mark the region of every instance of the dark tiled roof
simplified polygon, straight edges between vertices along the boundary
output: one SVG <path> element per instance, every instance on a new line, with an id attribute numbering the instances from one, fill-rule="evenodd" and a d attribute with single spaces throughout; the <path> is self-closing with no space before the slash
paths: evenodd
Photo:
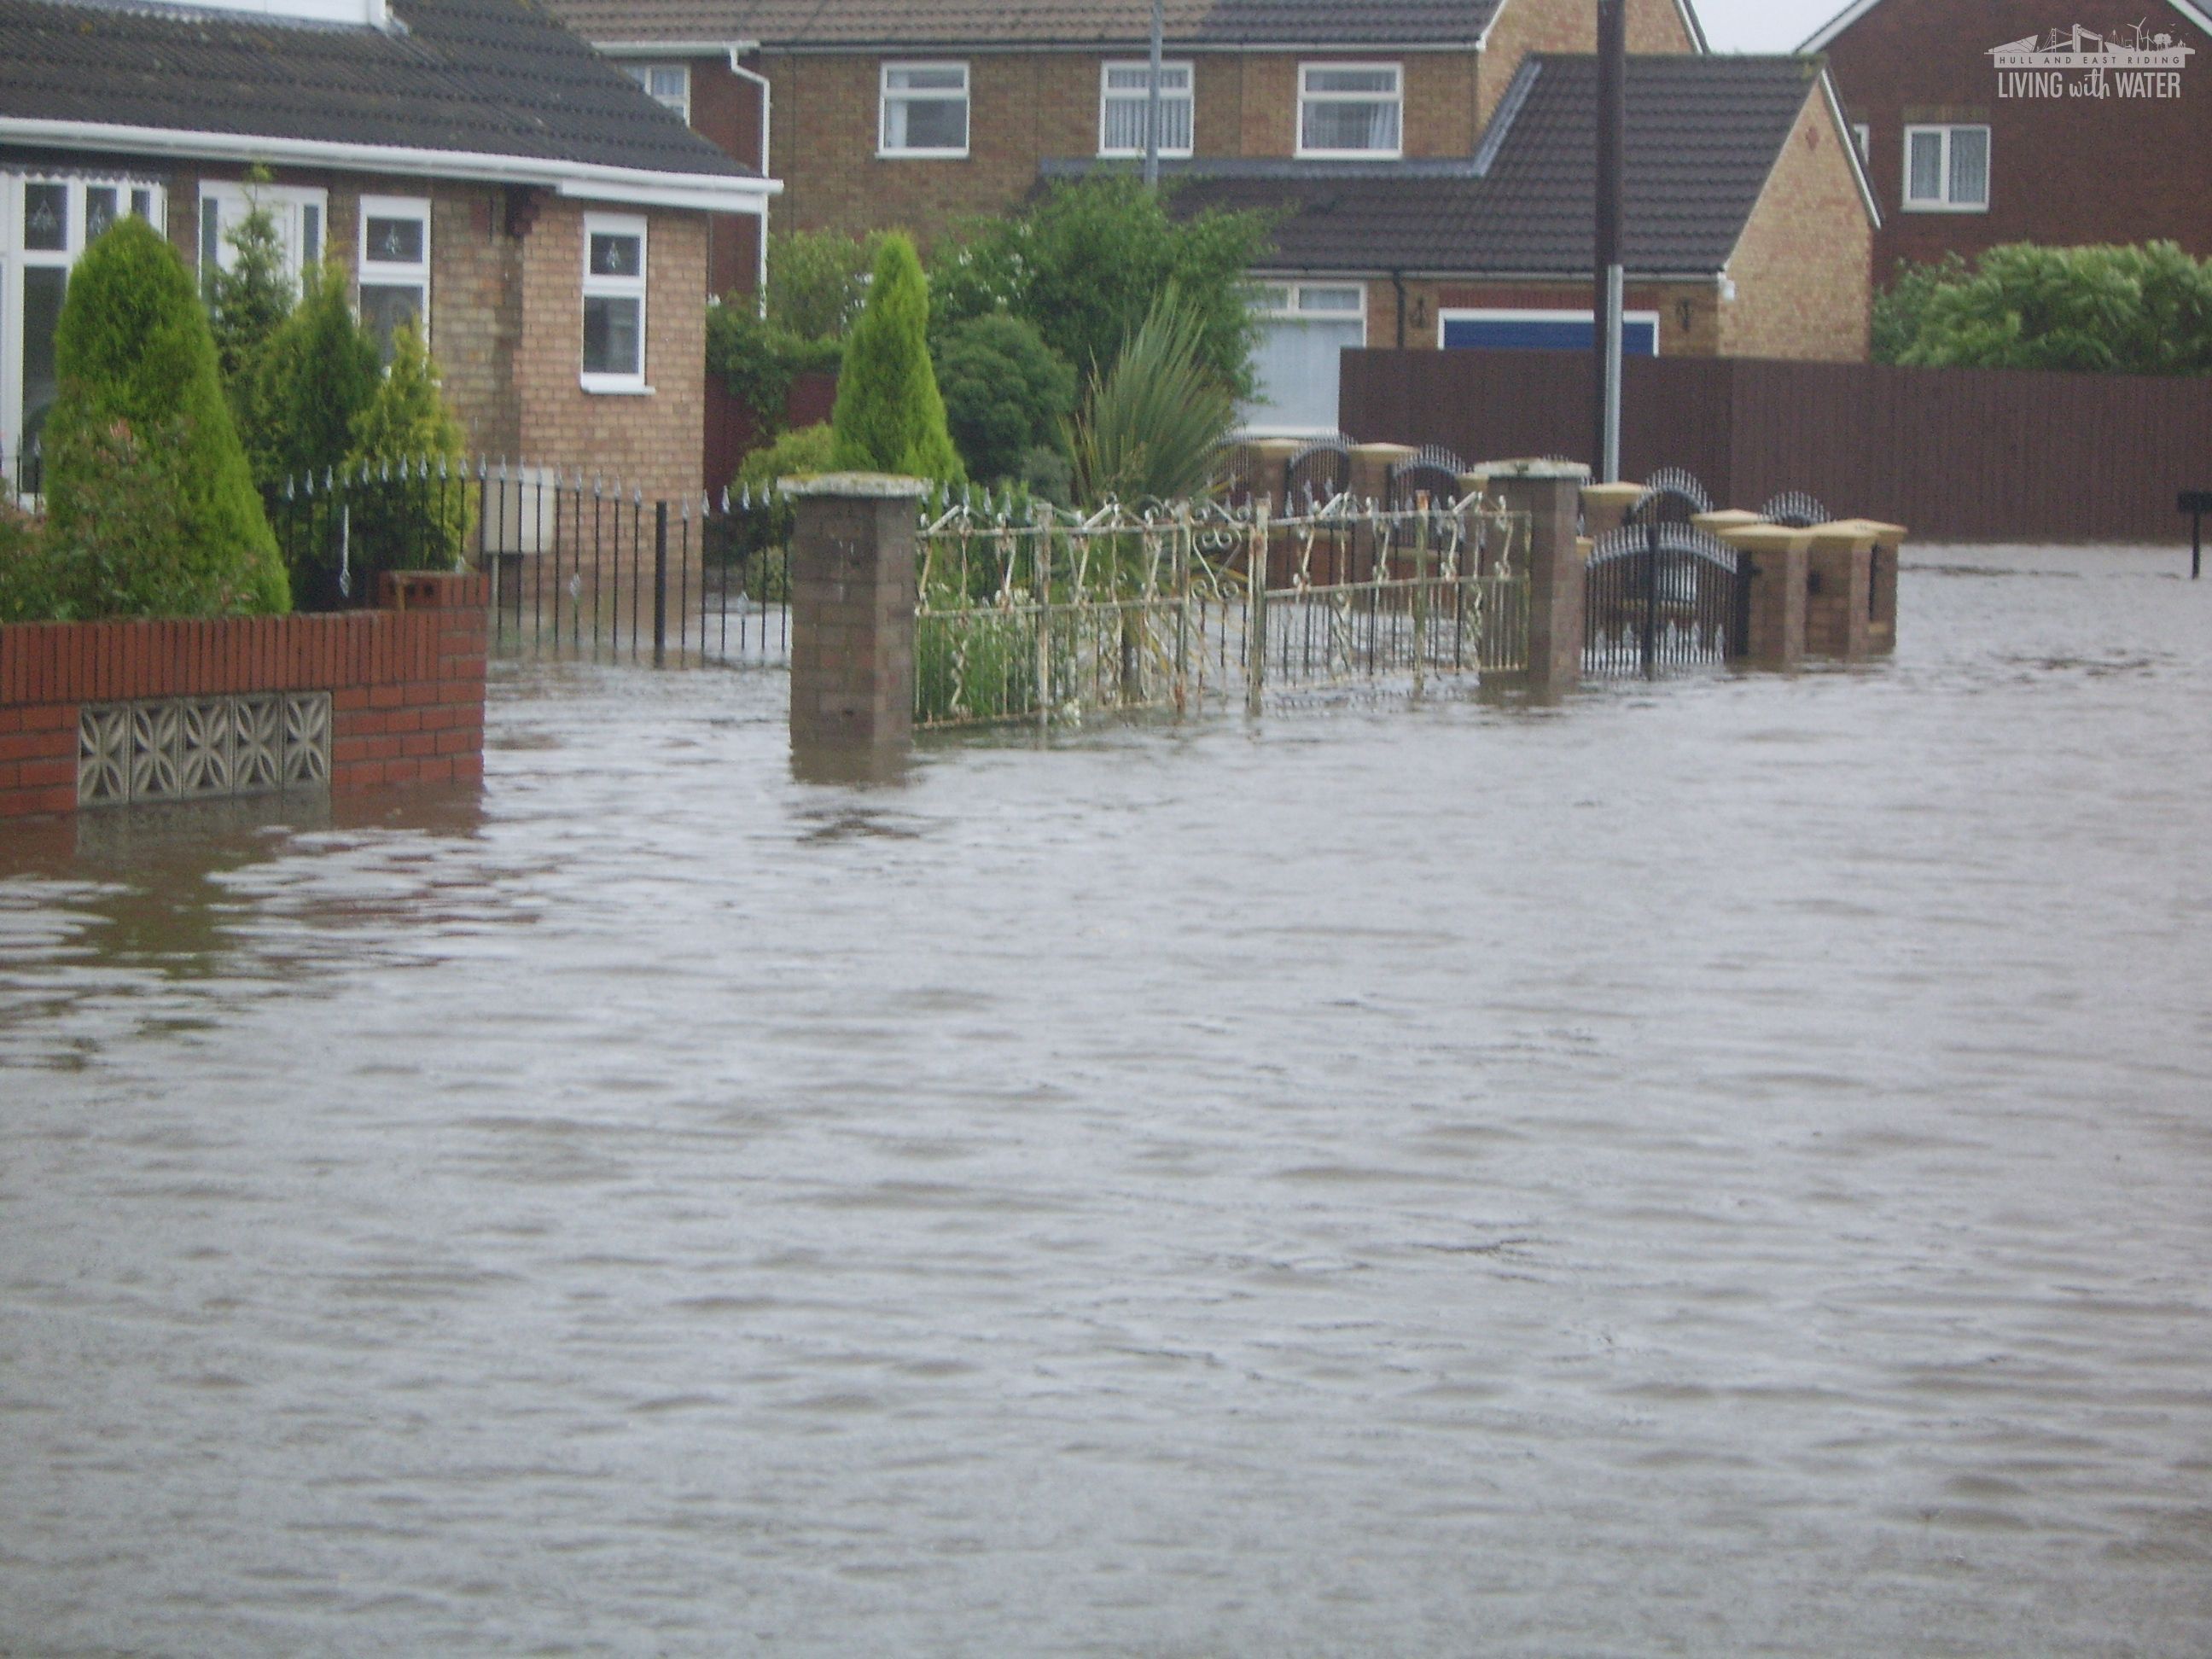
<path id="1" fill-rule="evenodd" d="M 1285 211 L 1270 268 L 1285 270 L 1389 271 L 1478 275 L 1588 275 L 1594 261 L 1595 68 L 1594 58 L 1544 55 L 1526 60 L 1524 94 L 1501 139 L 1486 139 L 1483 171 L 1472 161 L 1449 164 L 1164 163 L 1163 172 L 1182 173 L 1176 210 L 1264 208 Z M 1634 275 L 1709 275 L 1723 270 L 1820 72 L 1818 62 L 1806 58 L 1670 56 L 1632 58 L 1628 82 L 1624 263 Z"/>
<path id="2" fill-rule="evenodd" d="M 462 152 L 714 177 L 748 174 L 540 9 L 522 0 L 392 0 L 393 30 L 274 21 L 233 12 L 126 9 L 57 0 L 0 0 L 0 116 Z"/>
<path id="3" fill-rule="evenodd" d="M 554 10 L 588 39 L 605 42 L 750 41 L 776 47 L 1081 46 L 1139 43 L 1149 39 L 1151 0 L 548 0 Z M 1176 46 L 1321 45 L 1344 46 L 1472 44 L 1487 26 L 1500 0 L 1164 0 L 1165 40 Z"/>

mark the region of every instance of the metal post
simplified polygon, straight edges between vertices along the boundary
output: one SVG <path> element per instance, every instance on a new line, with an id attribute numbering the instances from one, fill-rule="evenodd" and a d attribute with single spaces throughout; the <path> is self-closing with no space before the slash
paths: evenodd
<path id="1" fill-rule="evenodd" d="M 1254 521 L 1248 549 L 1248 612 L 1246 624 L 1246 660 L 1248 712 L 1257 716 L 1263 707 L 1267 642 L 1266 594 L 1270 550 L 1269 513 L 1265 501 L 1255 505 Z"/>
<path id="2" fill-rule="evenodd" d="M 1157 189 L 1159 168 L 1161 92 L 1160 82 L 1164 47 L 1164 0 L 1152 0 L 1149 42 L 1149 81 L 1144 180 L 1147 191 Z"/>
<path id="3" fill-rule="evenodd" d="M 1414 504 L 1418 515 L 1415 531 L 1413 605 L 1413 692 L 1417 701 L 1424 694 L 1428 626 L 1429 517 L 1430 496 L 1425 489 L 1415 493 Z"/>
<path id="4" fill-rule="evenodd" d="M 1647 678 L 1655 672 L 1661 551 L 1660 518 L 1656 502 L 1648 508 L 1646 556 L 1646 605 L 1641 642 L 1642 668 Z"/>
<path id="5" fill-rule="evenodd" d="M 1622 240 L 1626 64 L 1624 0 L 1597 0 L 1597 101 L 1596 212 L 1594 308 L 1594 361 L 1597 379 L 1595 404 L 1597 477 L 1600 483 L 1617 483 L 1620 477 L 1620 425 L 1621 336 L 1625 296 Z"/>
<path id="6" fill-rule="evenodd" d="M 655 503 L 654 562 L 653 658 L 656 666 L 664 663 L 665 642 L 668 508 L 665 500 Z"/>

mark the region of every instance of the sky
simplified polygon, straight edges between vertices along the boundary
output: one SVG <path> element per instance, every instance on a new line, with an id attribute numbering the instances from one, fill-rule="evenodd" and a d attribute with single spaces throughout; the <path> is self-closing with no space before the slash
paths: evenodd
<path id="1" fill-rule="evenodd" d="M 1723 52 L 1778 52 L 1793 50 L 1844 6 L 1848 0 L 1691 0 L 1713 50 Z"/>

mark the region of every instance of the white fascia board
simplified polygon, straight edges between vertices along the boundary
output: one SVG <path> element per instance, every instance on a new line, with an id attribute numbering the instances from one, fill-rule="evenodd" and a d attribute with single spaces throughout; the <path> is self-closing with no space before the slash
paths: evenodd
<path id="1" fill-rule="evenodd" d="M 619 58 L 666 58 L 727 56 L 733 65 L 740 57 L 760 50 L 758 42 L 747 40 L 592 40 L 589 44 L 604 56 Z"/>
<path id="2" fill-rule="evenodd" d="M 1692 40 L 1694 54 L 1708 54 L 1711 51 L 1710 44 L 1701 24 L 1696 15 L 1692 0 L 1675 0 L 1676 9 Z"/>
<path id="3" fill-rule="evenodd" d="M 0 142 L 204 161 L 268 163 L 549 188 L 563 197 L 714 212 L 765 215 L 768 198 L 782 191 L 781 180 L 690 174 L 508 155 L 0 116 Z"/>
<path id="4" fill-rule="evenodd" d="M 1122 54 L 1141 58 L 1148 49 L 1148 39 L 1138 37 L 1118 40 L 1015 43 L 933 40 L 827 44 L 764 42 L 752 49 L 776 57 L 827 56 L 888 58 L 898 60 L 941 59 L 950 61 L 985 56 L 1042 53 Z M 1371 42 L 1350 44 L 1188 41 L 1169 35 L 1164 40 L 1164 51 L 1176 56 L 1255 53 L 1352 59 L 1460 53 L 1479 47 L 1477 40 L 1379 46 Z"/>
<path id="5" fill-rule="evenodd" d="M 1819 81 L 1836 130 L 1836 135 L 1851 166 L 1855 180 L 1873 228 L 1878 231 L 1882 226 L 1882 216 L 1850 123 L 1845 118 L 1832 75 L 1824 64 Z"/>

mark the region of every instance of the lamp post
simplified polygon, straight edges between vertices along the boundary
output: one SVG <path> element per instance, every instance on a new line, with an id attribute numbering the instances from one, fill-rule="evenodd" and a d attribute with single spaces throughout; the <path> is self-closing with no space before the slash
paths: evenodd
<path id="1" fill-rule="evenodd" d="M 1164 0 L 1152 0 L 1149 42 L 1149 82 L 1146 112 L 1144 181 L 1148 191 L 1157 189 L 1159 168 L 1162 60 L 1164 46 Z"/>
<path id="2" fill-rule="evenodd" d="M 1596 203 L 1593 358 L 1595 372 L 1596 476 L 1598 482 L 1609 483 L 1620 481 L 1624 276 L 1622 235 L 1626 58 L 1624 0 L 1597 0 Z"/>

